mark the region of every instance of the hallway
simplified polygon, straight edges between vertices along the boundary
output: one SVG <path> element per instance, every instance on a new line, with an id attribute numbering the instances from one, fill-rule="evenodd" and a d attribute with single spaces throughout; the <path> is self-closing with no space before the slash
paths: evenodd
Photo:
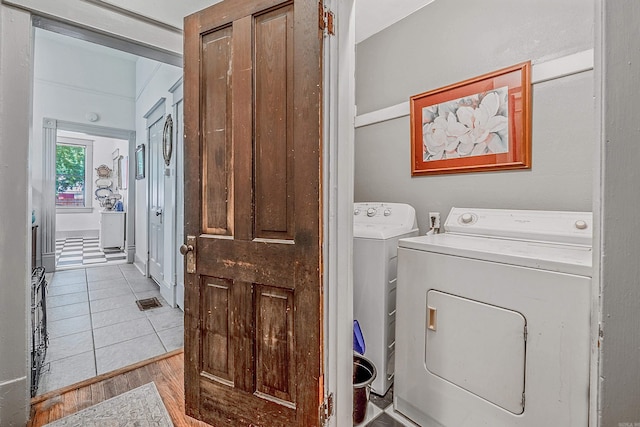
<path id="1" fill-rule="evenodd" d="M 47 309 L 49 344 L 37 394 L 42 394 L 183 347 L 183 312 L 177 308 L 171 308 L 161 296 L 157 284 L 144 276 L 131 264 L 120 264 L 103 267 L 87 268 L 55 272 L 48 280 Z M 154 297 L 160 301 L 161 307 L 141 311 L 135 301 Z"/>

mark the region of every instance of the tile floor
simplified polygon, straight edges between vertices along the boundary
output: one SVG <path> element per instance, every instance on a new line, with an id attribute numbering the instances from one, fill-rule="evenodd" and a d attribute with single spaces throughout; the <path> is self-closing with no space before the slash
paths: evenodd
<path id="1" fill-rule="evenodd" d="M 101 264 L 105 265 L 109 264 L 126 263 L 126 254 L 119 248 L 107 248 L 103 250 L 99 248 L 99 238 L 75 237 L 74 238 L 56 239 L 56 268 L 57 270 L 97 264 Z"/>
<path id="2" fill-rule="evenodd" d="M 158 285 L 150 279 L 144 277 L 132 263 L 59 271 L 48 277 L 47 314 L 49 345 L 37 394 L 41 394 L 165 353 L 183 346 L 183 312 L 177 308 L 171 308 L 160 295 Z M 156 297 L 162 302 L 162 307 L 140 311 L 135 300 Z"/>

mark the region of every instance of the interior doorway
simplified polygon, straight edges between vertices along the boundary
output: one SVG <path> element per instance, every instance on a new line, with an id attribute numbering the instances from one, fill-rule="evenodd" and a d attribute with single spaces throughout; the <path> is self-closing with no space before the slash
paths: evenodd
<path id="1" fill-rule="evenodd" d="M 57 248 L 57 239 L 64 239 L 68 237 L 100 237 L 100 230 L 89 228 L 98 225 L 104 206 L 100 206 L 101 200 L 100 194 L 113 193 L 112 188 L 118 188 L 118 180 L 120 198 L 124 197 L 123 206 L 127 206 L 126 212 L 131 219 L 135 217 L 135 191 L 131 191 L 132 185 L 131 175 L 127 166 L 124 173 L 125 183 L 122 182 L 122 170 L 116 180 L 115 187 L 109 171 L 110 178 L 98 178 L 96 169 L 103 165 L 108 167 L 106 163 L 94 165 L 94 159 L 103 159 L 92 154 L 96 151 L 101 152 L 106 150 L 105 162 L 122 166 L 120 155 L 120 147 L 126 155 L 126 159 L 130 158 L 135 142 L 135 132 L 131 131 L 57 120 L 46 117 L 43 121 L 43 168 L 40 217 L 42 264 L 48 272 L 55 271 L 58 259 Z M 86 171 L 83 183 L 75 192 L 61 187 L 59 192 L 56 185 L 57 180 L 56 153 L 60 142 L 74 143 L 73 147 L 83 147 L 86 153 L 91 153 L 91 158 L 87 158 L 85 166 Z M 121 248 L 127 262 L 132 262 L 135 249 L 133 220 L 121 223 L 122 239 Z M 72 199 L 75 206 L 59 206 L 60 203 L 67 203 Z M 99 146 L 93 143 L 97 140 L 112 146 Z M 75 253 L 67 261 L 78 261 Z M 87 264 L 91 264 L 91 259 L 97 260 L 99 258 L 87 258 Z M 101 185 L 105 187 L 93 189 Z M 59 233 L 57 227 L 62 227 Z M 82 250 L 79 258 L 82 260 Z M 117 144 L 119 148 L 113 149 Z"/>
<path id="2" fill-rule="evenodd" d="M 164 291 L 165 287 L 174 293 L 177 282 L 173 240 L 177 238 L 176 205 L 175 185 L 181 172 L 175 153 L 160 174 L 172 184 L 163 211 L 171 220 L 163 247 L 168 253 L 163 282 L 157 283 L 149 277 L 148 239 L 149 187 L 150 169 L 148 137 L 143 115 L 158 98 L 167 98 L 165 117 L 170 113 L 175 117 L 180 99 L 174 92 L 181 86 L 182 70 L 175 66 L 175 58 L 162 54 L 155 56 L 146 49 L 119 41 L 116 45 L 129 48 L 129 53 L 107 48 L 114 40 L 41 18 L 34 18 L 35 32 L 33 130 L 31 164 L 43 167 L 34 167 L 32 201 L 36 223 L 39 227 L 38 264 L 46 267 L 48 284 L 49 346 L 45 362 L 49 367 L 42 375 L 38 396 L 42 398 L 62 388 L 183 347 L 183 312 Z M 108 139 L 103 158 L 86 165 L 86 174 L 83 185 L 67 185 L 60 194 L 78 213 L 97 216 L 99 225 L 83 227 L 73 213 L 57 216 L 56 171 L 56 146 L 61 139 L 69 145 L 90 145 L 94 155 Z M 56 238 L 72 236 L 83 239 L 82 248 L 72 257 L 91 260 L 78 265 L 56 266 Z M 113 229 L 102 232 L 103 223 L 122 215 L 125 220 Z M 146 306 L 137 302 L 155 298 L 161 306 L 143 310 Z M 117 257 L 117 262 L 98 262 L 98 253 L 105 258 Z M 105 243 L 108 239 L 121 236 L 123 241 Z M 118 253 L 107 254 L 107 248 L 118 248 Z M 123 211 L 115 210 L 117 202 L 122 202 Z M 109 168 L 109 176 L 99 174 Z M 96 239 L 87 246 L 85 239 Z"/>
<path id="3" fill-rule="evenodd" d="M 56 213 L 56 270 L 127 263 L 125 232 L 128 208 L 132 205 L 129 202 L 129 140 L 106 138 L 95 135 L 59 130 L 57 134 L 55 155 L 56 167 L 54 188 Z"/>

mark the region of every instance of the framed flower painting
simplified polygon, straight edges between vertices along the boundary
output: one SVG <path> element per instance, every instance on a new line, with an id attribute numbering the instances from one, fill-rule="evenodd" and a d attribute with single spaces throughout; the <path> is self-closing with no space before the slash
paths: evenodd
<path id="1" fill-rule="evenodd" d="M 531 167 L 530 61 L 438 89 L 410 97 L 412 160 L 412 176 L 436 174 L 487 171 L 507 169 L 526 169 Z"/>

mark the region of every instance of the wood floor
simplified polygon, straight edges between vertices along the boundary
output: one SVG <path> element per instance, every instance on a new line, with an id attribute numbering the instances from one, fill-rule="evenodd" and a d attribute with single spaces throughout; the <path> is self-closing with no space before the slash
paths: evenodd
<path id="1" fill-rule="evenodd" d="M 154 382 L 175 426 L 204 427 L 209 425 L 184 415 L 184 375 L 183 350 L 177 350 L 165 355 L 107 374 L 34 398 L 31 403 L 31 414 L 28 427 L 38 427 L 138 387 L 150 382 Z"/>

